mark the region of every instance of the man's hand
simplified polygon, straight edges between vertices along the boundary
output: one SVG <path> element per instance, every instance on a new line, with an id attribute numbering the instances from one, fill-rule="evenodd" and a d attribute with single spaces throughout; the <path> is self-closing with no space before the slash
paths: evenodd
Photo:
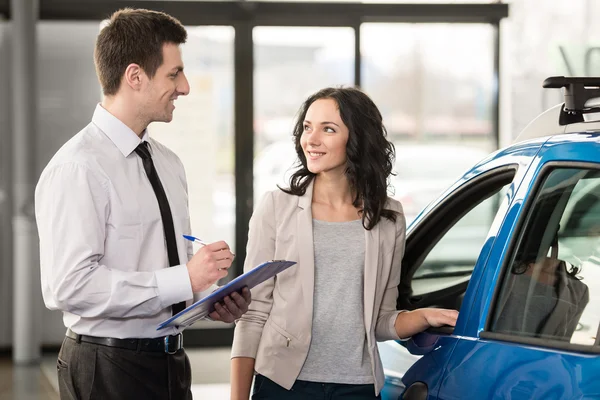
<path id="1" fill-rule="evenodd" d="M 219 302 L 215 303 L 215 311 L 209 314 L 210 318 L 216 321 L 220 321 L 228 323 L 234 322 L 235 320 L 240 318 L 242 315 L 248 311 L 248 306 L 251 301 L 251 295 L 250 290 L 246 287 L 242 289 L 241 296 L 239 293 L 235 292 L 224 298 L 222 303 Z"/>
<path id="2" fill-rule="evenodd" d="M 228 269 L 231 265 L 234 257 L 227 243 L 223 241 L 212 243 L 200 248 L 187 264 L 187 268 L 189 274 L 193 292 L 200 292 L 207 289 L 216 282 L 227 275 Z"/>

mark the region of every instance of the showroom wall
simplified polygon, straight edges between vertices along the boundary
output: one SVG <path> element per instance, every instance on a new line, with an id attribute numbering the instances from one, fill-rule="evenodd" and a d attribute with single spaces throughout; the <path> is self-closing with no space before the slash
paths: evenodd
<path id="1" fill-rule="evenodd" d="M 502 22 L 501 47 L 501 95 L 501 144 L 507 144 L 536 116 L 544 110 L 562 101 L 561 91 L 554 89 L 542 89 L 541 85 L 544 79 L 554 75 L 577 76 L 600 76 L 600 27 L 596 22 L 600 17 L 600 2 L 592 0 L 511 0 L 510 5 L 509 17 Z"/>

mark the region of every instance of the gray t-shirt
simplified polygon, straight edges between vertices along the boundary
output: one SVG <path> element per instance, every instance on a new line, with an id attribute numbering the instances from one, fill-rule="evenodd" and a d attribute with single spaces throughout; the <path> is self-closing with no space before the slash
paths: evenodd
<path id="1" fill-rule="evenodd" d="M 374 382 L 371 362 L 366 343 L 366 331 L 364 323 L 363 299 L 365 252 L 365 235 L 361 220 L 346 222 L 329 222 L 313 220 L 313 231 L 315 266 L 315 276 L 312 339 L 307 358 L 299 375 L 298 380 L 346 384 L 369 384 Z"/>

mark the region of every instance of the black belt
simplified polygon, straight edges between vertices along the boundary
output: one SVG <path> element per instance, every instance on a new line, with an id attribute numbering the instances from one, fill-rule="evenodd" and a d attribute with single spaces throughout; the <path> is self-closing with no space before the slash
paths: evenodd
<path id="1" fill-rule="evenodd" d="M 181 333 L 173 335 L 155 338 L 131 339 L 122 339 L 79 335 L 68 329 L 66 335 L 66 336 L 79 342 L 83 342 L 106 346 L 138 351 L 155 352 L 162 352 L 172 354 L 183 348 L 183 337 Z"/>

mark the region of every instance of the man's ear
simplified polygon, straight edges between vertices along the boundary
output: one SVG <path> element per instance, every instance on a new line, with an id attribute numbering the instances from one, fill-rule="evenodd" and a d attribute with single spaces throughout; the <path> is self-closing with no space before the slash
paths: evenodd
<path id="1" fill-rule="evenodd" d="M 142 82 L 145 75 L 143 70 L 138 64 L 132 63 L 127 66 L 124 76 L 124 83 L 128 85 L 131 89 L 136 90 L 140 90 L 142 86 Z"/>

